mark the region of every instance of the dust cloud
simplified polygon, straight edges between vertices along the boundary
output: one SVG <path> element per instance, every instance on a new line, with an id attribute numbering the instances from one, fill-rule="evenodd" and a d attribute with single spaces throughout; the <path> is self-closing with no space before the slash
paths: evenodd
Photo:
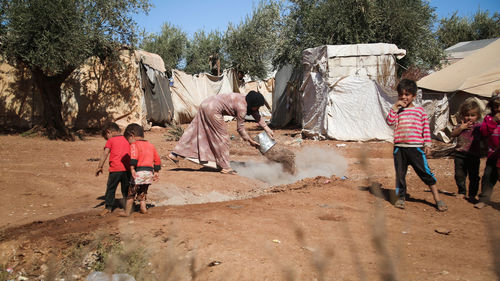
<path id="1" fill-rule="evenodd" d="M 167 186 L 153 186 L 153 188 L 149 190 L 148 194 L 148 198 L 152 201 L 152 204 L 156 206 L 175 205 L 198 204 L 213 202 L 218 202 L 234 200 L 237 198 L 231 196 L 214 191 L 212 191 L 206 194 L 194 193 L 182 188 L 180 188 L 174 185 L 169 185 Z"/>
<path id="2" fill-rule="evenodd" d="M 309 178 L 319 176 L 329 177 L 333 175 L 338 176 L 344 176 L 347 169 L 347 161 L 333 150 L 329 149 L 314 147 L 307 147 L 295 153 L 296 169 L 295 176 L 284 171 L 281 164 L 269 161 L 261 162 L 254 161 L 242 162 L 231 162 L 232 168 L 236 170 L 240 176 L 257 179 L 270 184 L 272 186 L 292 183 L 305 178 Z"/>

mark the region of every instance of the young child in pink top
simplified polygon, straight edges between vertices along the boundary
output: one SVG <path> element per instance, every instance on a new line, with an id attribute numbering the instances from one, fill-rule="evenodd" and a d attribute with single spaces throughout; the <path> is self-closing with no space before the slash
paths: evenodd
<path id="1" fill-rule="evenodd" d="M 427 163 L 426 154 L 430 153 L 431 142 L 429 125 L 425 111 L 422 107 L 416 107 L 413 103 L 417 90 L 416 83 L 412 80 L 404 79 L 399 82 L 397 87 L 398 95 L 398 101 L 391 108 L 386 120 L 388 125 L 394 127 L 394 152 L 393 152 L 396 175 L 396 191 L 398 198 L 394 205 L 398 208 L 404 209 L 407 186 L 405 178 L 407 173 L 408 165 L 411 165 L 422 181 L 428 185 L 432 192 L 436 204 L 436 208 L 440 211 L 446 211 L 448 206 L 441 200 L 436 185 L 436 180 Z"/>
<path id="2" fill-rule="evenodd" d="M 486 115 L 481 125 L 480 131 L 483 137 L 487 138 L 488 142 L 488 154 L 486 164 L 481 181 L 481 192 L 479 195 L 479 202 L 474 206 L 479 209 L 484 208 L 490 201 L 494 186 L 499 179 L 498 167 L 500 167 L 499 159 L 500 151 L 500 95 L 494 93 L 487 106 L 490 110 L 490 114 Z"/>
<path id="3" fill-rule="evenodd" d="M 466 192 L 466 178 L 469 177 L 469 193 L 468 200 L 473 203 L 478 192 L 480 178 L 479 176 L 481 144 L 480 120 L 482 115 L 481 108 L 474 98 L 468 98 L 460 106 L 458 115 L 460 122 L 452 131 L 451 136 L 456 138 L 455 155 L 454 159 L 455 169 L 455 180 L 458 187 L 458 193 L 456 197 L 461 199 L 465 198 Z"/>

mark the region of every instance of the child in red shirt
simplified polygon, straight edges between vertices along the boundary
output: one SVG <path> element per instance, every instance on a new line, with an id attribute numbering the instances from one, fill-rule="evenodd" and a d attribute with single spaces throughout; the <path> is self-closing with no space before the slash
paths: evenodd
<path id="1" fill-rule="evenodd" d="M 150 143 L 144 139 L 144 129 L 139 125 L 134 123 L 127 126 L 125 130 L 124 135 L 130 144 L 131 156 L 130 166 L 132 177 L 132 182 L 128 194 L 125 212 L 124 216 L 128 216 L 131 214 L 134 201 L 136 198 L 140 203 L 140 212 L 144 214 L 147 213 L 146 202 L 146 197 L 149 185 L 154 181 L 159 180 L 159 171 L 161 168 L 161 160 L 153 144 Z"/>
<path id="2" fill-rule="evenodd" d="M 130 144 L 120 133 L 120 127 L 115 123 L 112 122 L 105 125 L 102 131 L 102 135 L 107 141 L 105 145 L 104 150 L 100 159 L 96 173 L 96 176 L 103 172 L 103 166 L 108 156 L 109 156 L 109 173 L 105 197 L 105 209 L 99 214 L 102 216 L 112 212 L 115 196 L 116 189 L 119 183 L 121 184 L 121 190 L 123 199 L 127 198 L 130 179 Z"/>

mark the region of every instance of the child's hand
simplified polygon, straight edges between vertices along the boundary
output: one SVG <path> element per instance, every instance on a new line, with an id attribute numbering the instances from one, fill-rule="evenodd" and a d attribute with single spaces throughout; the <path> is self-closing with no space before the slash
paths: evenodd
<path id="1" fill-rule="evenodd" d="M 158 172 L 154 172 L 153 181 L 155 181 L 155 182 L 159 180 L 159 173 Z"/>
<path id="2" fill-rule="evenodd" d="M 131 169 L 131 174 L 133 179 L 137 178 L 136 177 L 136 171 L 133 169 Z"/>
<path id="3" fill-rule="evenodd" d="M 402 100 L 399 100 L 393 105 L 393 109 L 397 110 L 398 109 L 403 107 L 403 108 L 407 106 L 406 102 Z"/>
<path id="4" fill-rule="evenodd" d="M 471 121 L 465 122 L 463 120 L 460 126 L 461 130 L 465 130 L 470 129 L 472 128 L 474 123 Z"/>
<path id="5" fill-rule="evenodd" d="M 430 155 L 431 153 L 431 148 L 429 146 L 425 146 L 424 148 L 424 152 L 426 156 Z"/>
<path id="6" fill-rule="evenodd" d="M 100 175 L 99 174 L 103 172 L 102 169 L 102 167 L 99 167 L 96 172 L 96 177 Z"/>

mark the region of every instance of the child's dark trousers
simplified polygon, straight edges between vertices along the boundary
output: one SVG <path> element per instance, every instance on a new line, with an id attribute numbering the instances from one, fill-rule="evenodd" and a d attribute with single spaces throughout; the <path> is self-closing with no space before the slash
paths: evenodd
<path id="1" fill-rule="evenodd" d="M 115 197 L 115 193 L 119 182 L 121 186 L 121 190 L 123 198 L 127 198 L 131 175 L 129 171 L 123 171 L 121 172 L 110 172 L 108 177 L 107 186 L 105 197 L 105 205 L 106 209 L 112 210 L 114 203 Z"/>
<path id="2" fill-rule="evenodd" d="M 488 158 L 486 164 L 484 172 L 481 181 L 481 192 L 479 196 L 479 201 L 486 203 L 490 201 L 493 189 L 493 188 L 497 182 L 499 177 L 498 172 L 498 168 L 496 167 L 497 159 L 496 157 L 492 158 Z"/>
<path id="3" fill-rule="evenodd" d="M 466 195 L 466 181 L 467 175 L 469 178 L 469 198 L 475 198 L 478 192 L 480 177 L 479 178 L 480 161 L 480 157 L 475 155 L 470 154 L 461 152 L 455 152 L 455 157 L 454 161 L 455 167 L 455 180 L 458 187 L 458 193 L 461 194 Z"/>
<path id="4" fill-rule="evenodd" d="M 425 154 L 422 148 L 418 147 L 394 147 L 394 162 L 396 177 L 396 193 L 399 198 L 404 200 L 406 196 L 407 189 L 406 180 L 406 175 L 409 165 L 413 167 L 413 168 L 416 173 L 425 184 L 430 186 L 436 184 L 436 179 L 431 171 L 430 171 Z"/>

